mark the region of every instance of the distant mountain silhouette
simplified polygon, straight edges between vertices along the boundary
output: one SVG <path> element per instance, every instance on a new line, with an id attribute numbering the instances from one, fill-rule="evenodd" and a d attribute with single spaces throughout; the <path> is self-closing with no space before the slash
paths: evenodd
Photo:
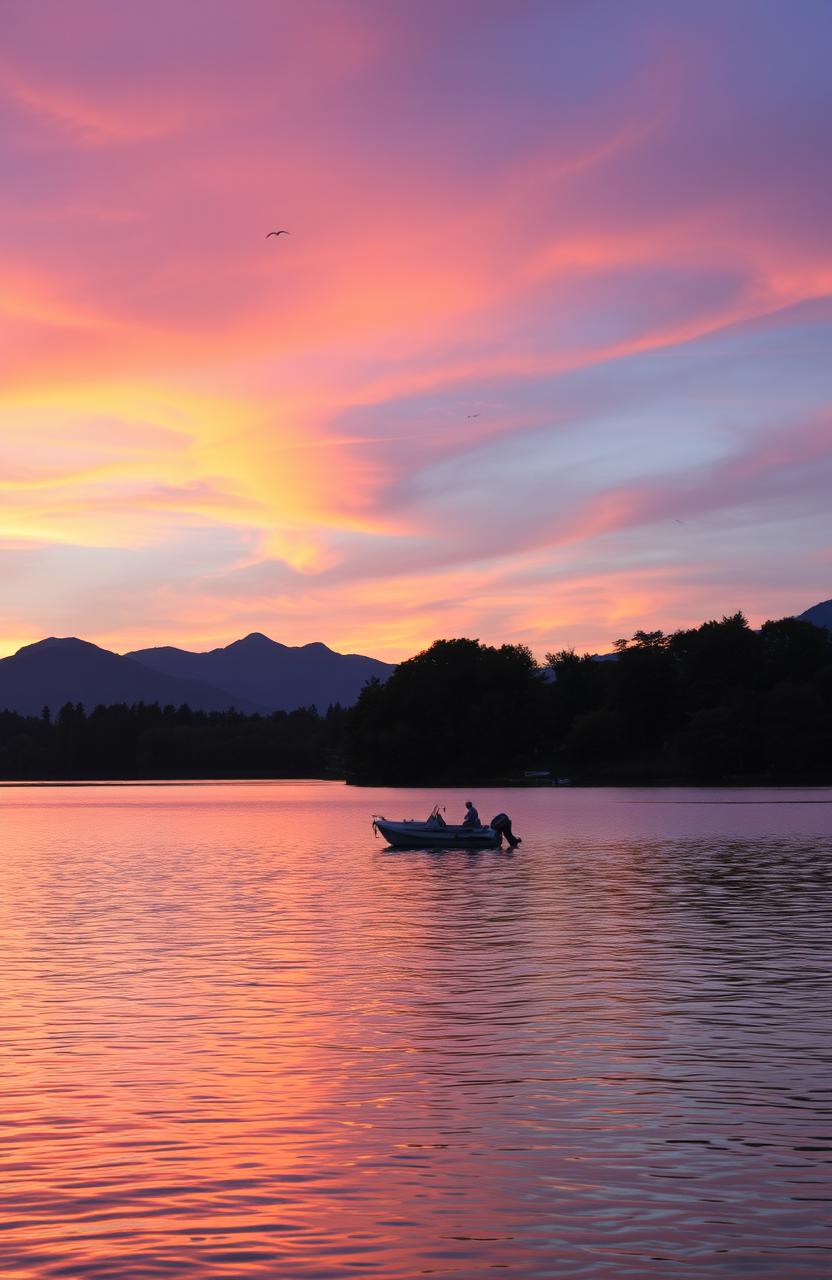
<path id="1" fill-rule="evenodd" d="M 798 620 L 808 621 L 819 627 L 824 627 L 832 632 L 832 599 L 818 603 L 806 610 L 798 616 Z"/>
<path id="2" fill-rule="evenodd" d="M 80 703 L 89 711 L 97 705 L 141 702 L 180 705 L 187 703 L 193 710 L 218 711 L 232 707 L 250 714 L 263 709 L 251 702 L 201 681 L 177 677 L 151 670 L 145 665 L 76 638 L 53 638 L 22 647 L 16 654 L 0 660 L 0 708 L 38 715 L 46 704 L 54 714 L 67 702 Z"/>
<path id="3" fill-rule="evenodd" d="M 226 690 L 237 700 L 247 699 L 270 710 L 292 710 L 298 707 L 315 705 L 321 714 L 333 703 L 349 706 L 355 703 L 364 684 L 372 677 L 385 681 L 394 669 L 393 665 L 356 654 L 340 655 L 319 642 L 297 647 L 284 646 L 260 633 L 252 633 L 245 638 L 209 652 L 195 653 L 168 646 L 135 651 L 126 656 L 150 669 L 172 677 L 206 681 L 209 685 Z"/>

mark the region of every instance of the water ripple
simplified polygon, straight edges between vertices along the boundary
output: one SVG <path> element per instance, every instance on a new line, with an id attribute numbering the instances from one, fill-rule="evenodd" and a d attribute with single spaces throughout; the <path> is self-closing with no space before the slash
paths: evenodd
<path id="1" fill-rule="evenodd" d="M 1 789 L 4 840 L 0 867 L 0 1020 L 0 1273 L 13 1279 L 284 1278 L 444 1276 L 467 1280 L 496 1271 L 518 1277 L 634 1280 L 749 1275 L 795 1280 L 829 1275 L 831 1168 L 829 792 L 526 791 L 479 794 L 480 810 L 511 812 L 525 841 L 515 853 L 395 853 L 371 838 L 370 813 L 426 814 L 433 795 L 350 790 L 331 783 L 219 786 Z"/>

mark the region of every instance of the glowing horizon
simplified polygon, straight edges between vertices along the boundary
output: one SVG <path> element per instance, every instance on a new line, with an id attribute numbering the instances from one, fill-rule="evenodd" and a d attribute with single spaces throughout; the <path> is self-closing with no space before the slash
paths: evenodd
<path id="1" fill-rule="evenodd" d="M 827 140 L 830 9 L 810 0 L 794 10 L 760 4 L 586 5 L 458 3 L 185 0 L 130 9 L 95 0 L 25 4 L 6 5 L 0 71 L 4 189 L 0 201 L 0 550 L 4 599 L 0 654 L 49 635 L 76 635 L 120 652 L 159 643 L 206 650 L 259 630 L 288 645 L 316 641 L 397 662 L 443 635 L 528 643 L 537 656 L 565 645 L 599 652 L 642 625 L 670 630 L 743 608 L 754 626 L 832 596 L 828 496 L 832 488 L 832 248 Z"/>

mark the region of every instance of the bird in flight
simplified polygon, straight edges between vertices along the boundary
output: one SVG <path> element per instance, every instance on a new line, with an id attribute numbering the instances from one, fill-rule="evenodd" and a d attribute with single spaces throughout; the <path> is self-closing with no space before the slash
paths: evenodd
<path id="1" fill-rule="evenodd" d="M 482 415 L 478 412 L 476 413 L 469 414 L 466 416 L 470 419 L 474 419 L 477 418 Z"/>
<path id="2" fill-rule="evenodd" d="M 290 234 L 287 230 L 280 229 L 282 230 L 271 231 L 267 234 L 266 238 L 273 236 L 277 237 L 282 234 Z"/>

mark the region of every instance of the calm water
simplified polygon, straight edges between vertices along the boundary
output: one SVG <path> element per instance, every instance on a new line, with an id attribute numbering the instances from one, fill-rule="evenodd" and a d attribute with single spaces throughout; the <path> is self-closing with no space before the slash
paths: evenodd
<path id="1" fill-rule="evenodd" d="M 59 1277 L 482 1277 L 493 1270 L 516 1277 L 828 1277 L 830 1273 L 830 1028 L 832 792 L 545 790 L 474 793 L 483 816 L 506 808 L 524 842 L 516 853 L 392 853 L 371 835 L 370 815 L 424 816 L 436 798 L 433 792 L 383 792 L 314 783 L 0 790 L 0 1275 L 10 1278 Z M 445 793 L 450 817 L 462 812 L 463 793 Z"/>

